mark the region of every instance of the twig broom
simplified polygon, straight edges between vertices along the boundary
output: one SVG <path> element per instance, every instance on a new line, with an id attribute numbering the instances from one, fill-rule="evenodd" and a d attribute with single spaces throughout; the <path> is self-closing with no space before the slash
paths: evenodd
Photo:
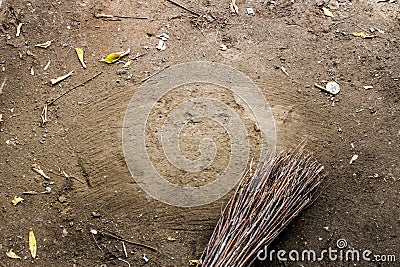
<path id="1" fill-rule="evenodd" d="M 304 144 L 289 153 L 283 152 L 274 157 L 265 159 L 257 168 L 253 174 L 247 173 L 234 194 L 223 211 L 217 225 L 205 250 L 202 255 L 199 266 L 204 267 L 243 267 L 251 266 L 260 250 L 271 243 L 293 219 L 315 199 L 315 192 L 322 180 L 321 172 L 324 167 L 313 160 L 309 154 L 304 151 Z"/>

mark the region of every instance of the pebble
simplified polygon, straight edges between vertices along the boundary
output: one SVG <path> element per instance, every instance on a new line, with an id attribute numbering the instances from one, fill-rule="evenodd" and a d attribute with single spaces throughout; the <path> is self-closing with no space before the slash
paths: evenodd
<path id="1" fill-rule="evenodd" d="M 128 72 L 124 69 L 119 69 L 115 72 L 119 75 L 125 74 Z"/>

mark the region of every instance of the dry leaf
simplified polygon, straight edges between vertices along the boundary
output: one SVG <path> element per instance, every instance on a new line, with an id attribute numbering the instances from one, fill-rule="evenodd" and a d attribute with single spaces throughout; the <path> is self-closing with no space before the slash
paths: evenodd
<path id="1" fill-rule="evenodd" d="M 230 4 L 229 5 L 231 12 L 234 13 L 239 14 L 238 6 L 236 4 L 236 0 L 232 0 Z"/>
<path id="2" fill-rule="evenodd" d="M 47 48 L 52 44 L 52 40 L 46 42 L 45 43 L 37 44 L 34 46 L 37 47 L 46 49 Z"/>
<path id="3" fill-rule="evenodd" d="M 32 258 L 34 259 L 36 258 L 37 248 L 36 239 L 33 231 L 31 227 L 29 230 L 29 248 Z"/>
<path id="4" fill-rule="evenodd" d="M 108 56 L 104 59 L 100 61 L 103 61 L 110 64 L 111 63 L 113 63 L 117 61 L 121 58 L 129 54 L 130 53 L 130 49 L 127 50 L 122 52 L 112 53 L 108 55 L 106 55 Z"/>
<path id="5" fill-rule="evenodd" d="M 43 126 L 47 121 L 48 123 L 48 106 L 46 103 L 43 107 L 41 115 L 42 121 Z"/>
<path id="6" fill-rule="evenodd" d="M 37 164 L 33 164 L 32 166 L 32 170 L 33 170 L 42 176 L 47 180 L 50 180 L 50 177 L 44 173 L 40 166 Z"/>
<path id="7" fill-rule="evenodd" d="M 12 202 L 14 206 L 23 201 L 24 199 L 20 197 L 15 196 L 13 200 L 12 201 Z"/>
<path id="8" fill-rule="evenodd" d="M 167 239 L 169 241 L 176 241 L 177 239 L 170 236 L 168 236 Z"/>
<path id="9" fill-rule="evenodd" d="M 0 114 L 0 122 L 3 122 L 3 116 L 4 115 Z"/>
<path id="10" fill-rule="evenodd" d="M 328 9 L 324 7 L 322 9 L 325 16 L 329 17 L 333 17 L 333 16 L 332 12 Z"/>
<path id="11" fill-rule="evenodd" d="M 84 69 L 85 68 L 86 70 L 86 65 L 84 61 L 84 52 L 82 48 L 77 48 L 75 49 L 77 54 L 78 58 L 80 61 Z"/>
<path id="12" fill-rule="evenodd" d="M 33 67 L 31 67 L 30 72 L 30 73 L 33 77 L 35 74 Z"/>
<path id="13" fill-rule="evenodd" d="M 72 71 L 67 74 L 63 76 L 57 77 L 59 78 L 52 79 L 50 80 L 52 85 L 54 85 L 66 79 L 72 75 L 73 73 L 73 71 Z"/>
<path id="14" fill-rule="evenodd" d="M 367 38 L 375 38 L 376 36 L 376 35 L 364 32 L 353 32 L 352 35 L 356 37 L 360 37 L 364 39 Z"/>
<path id="15" fill-rule="evenodd" d="M 6 254 L 9 258 L 16 259 L 21 259 L 21 257 L 17 255 L 17 254 L 12 251 L 12 248 L 11 250 L 6 252 Z"/>
<path id="16" fill-rule="evenodd" d="M 128 60 L 123 66 L 123 68 L 127 68 L 132 64 L 132 60 Z"/>
<path id="17" fill-rule="evenodd" d="M 21 23 L 20 22 L 16 29 L 16 37 L 19 37 L 21 32 L 21 28 L 23 24 Z"/>
<path id="18" fill-rule="evenodd" d="M 191 266 L 196 265 L 202 265 L 202 261 L 200 260 L 190 260 L 189 263 Z"/>

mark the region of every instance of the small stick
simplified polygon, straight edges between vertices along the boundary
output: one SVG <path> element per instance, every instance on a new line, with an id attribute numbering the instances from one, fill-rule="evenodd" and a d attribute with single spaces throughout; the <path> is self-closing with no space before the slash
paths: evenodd
<path id="1" fill-rule="evenodd" d="M 82 86 L 83 86 L 87 83 L 93 80 L 103 73 L 102 71 L 101 71 L 97 73 L 97 74 L 83 82 L 77 85 L 66 91 L 56 98 L 49 102 L 48 103 L 47 105 L 50 106 L 52 105 L 58 100 L 62 97 L 79 87 Z"/>
<path id="2" fill-rule="evenodd" d="M 97 241 L 93 233 L 91 232 L 93 238 L 97 246 L 102 253 L 104 253 L 100 246 L 99 246 Z"/>
<path id="3" fill-rule="evenodd" d="M 189 12 L 199 17 L 202 16 L 202 15 L 184 6 L 183 5 L 172 0 L 166 0 L 169 2 Z"/>
<path id="4" fill-rule="evenodd" d="M 144 247 L 150 249 L 154 251 L 157 251 L 157 249 L 148 245 L 147 245 L 140 243 L 128 240 L 120 237 L 114 234 L 107 232 L 99 230 L 97 231 L 106 236 L 108 236 L 114 238 L 118 240 L 123 241 L 130 244 Z"/>
<path id="5" fill-rule="evenodd" d="M 314 84 L 314 88 L 315 87 L 321 90 L 325 91 L 326 89 L 322 86 L 318 84 Z"/>
<path id="6" fill-rule="evenodd" d="M 125 258 L 128 258 L 128 256 L 126 248 L 124 241 L 122 241 L 121 240 L 123 249 L 125 256 Z"/>
<path id="7" fill-rule="evenodd" d="M 169 66 L 165 67 L 165 68 L 154 73 L 142 80 L 142 82 L 145 82 L 146 81 L 157 74 L 166 69 L 170 67 Z"/>
<path id="8" fill-rule="evenodd" d="M 57 173 L 52 170 L 49 170 L 49 172 L 59 176 L 65 178 L 69 179 L 70 178 L 74 179 L 82 184 L 84 184 L 86 183 L 81 180 L 73 176 L 71 176 L 64 172 L 66 171 L 64 171 L 60 174 L 61 173 Z"/>
<path id="9" fill-rule="evenodd" d="M 128 264 L 129 267 L 131 267 L 130 263 L 127 261 L 120 258 L 117 259 L 121 261 L 122 261 Z"/>
<path id="10" fill-rule="evenodd" d="M 0 87 L 0 94 L 2 94 L 3 89 L 7 80 L 7 78 L 6 76 Z"/>
<path id="11" fill-rule="evenodd" d="M 115 16 L 113 17 L 128 19 L 130 18 L 135 19 L 148 19 L 148 17 L 142 16 L 126 16 L 120 15 L 122 16 L 117 15 L 119 16 Z"/>
<path id="12" fill-rule="evenodd" d="M 117 18 L 130 19 L 128 18 L 137 19 L 148 19 L 148 17 L 135 15 L 123 16 L 125 15 L 109 15 L 101 13 L 102 14 L 97 14 L 93 15 L 97 18 L 102 19 L 110 19 Z"/>

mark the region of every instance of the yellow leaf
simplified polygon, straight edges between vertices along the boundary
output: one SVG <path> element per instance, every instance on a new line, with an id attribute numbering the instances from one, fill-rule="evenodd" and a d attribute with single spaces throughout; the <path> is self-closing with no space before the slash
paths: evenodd
<path id="1" fill-rule="evenodd" d="M 168 236 L 167 239 L 169 241 L 176 241 L 177 239 L 170 236 Z"/>
<path id="2" fill-rule="evenodd" d="M 1 113 L 0 116 L 0 122 L 3 122 L 3 117 Z"/>
<path id="3" fill-rule="evenodd" d="M 29 233 L 29 248 L 32 258 L 35 259 L 36 257 L 37 248 L 36 239 L 33 231 L 32 228 L 30 228 Z"/>
<path id="4" fill-rule="evenodd" d="M 9 258 L 16 259 L 21 259 L 21 257 L 19 256 L 11 250 L 9 251 L 7 251 L 6 254 Z"/>
<path id="5" fill-rule="evenodd" d="M 13 200 L 12 201 L 12 202 L 14 206 L 18 204 L 19 203 L 24 200 L 23 198 L 15 196 Z"/>
<path id="6" fill-rule="evenodd" d="M 123 66 L 124 68 L 128 68 L 132 63 L 132 60 L 128 60 Z"/>
<path id="7" fill-rule="evenodd" d="M 328 9 L 324 7 L 322 9 L 325 16 L 332 17 L 333 17 L 333 16 L 332 12 Z"/>
<path id="8" fill-rule="evenodd" d="M 129 54 L 130 53 L 130 49 L 127 50 L 122 52 L 112 53 L 108 55 L 107 56 L 103 61 L 106 61 L 104 62 L 111 64 L 109 63 L 113 63 L 119 60 L 120 58 L 125 56 Z"/>
<path id="9" fill-rule="evenodd" d="M 372 38 L 376 37 L 376 35 L 367 33 L 365 32 L 353 32 L 352 35 L 356 37 L 360 37 L 364 39 L 367 38 Z"/>
<path id="10" fill-rule="evenodd" d="M 113 63 L 117 61 L 121 56 L 121 54 L 119 53 L 112 53 L 108 55 L 107 56 L 104 60 L 106 63 Z"/>
<path id="11" fill-rule="evenodd" d="M 84 61 L 84 52 L 82 48 L 77 48 L 75 49 L 77 54 L 78 58 L 80 61 L 84 69 L 85 68 L 86 70 L 86 65 Z"/>

